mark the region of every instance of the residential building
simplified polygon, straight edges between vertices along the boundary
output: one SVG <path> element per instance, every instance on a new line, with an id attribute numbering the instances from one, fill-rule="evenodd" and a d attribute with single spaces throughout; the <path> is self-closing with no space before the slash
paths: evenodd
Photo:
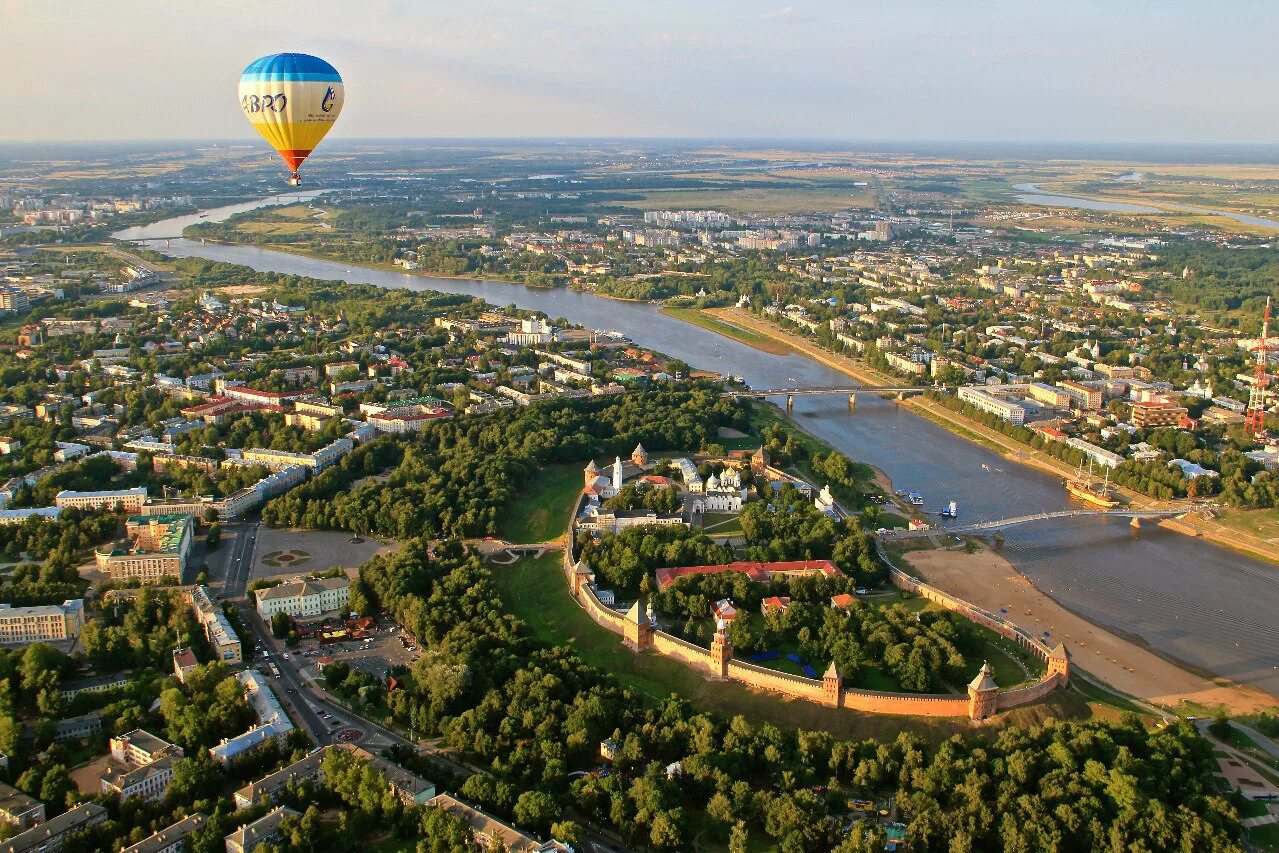
<path id="1" fill-rule="evenodd" d="M 132 682 L 132 673 L 126 672 L 86 678 L 62 684 L 60 692 L 64 698 L 70 700 L 80 693 L 90 693 L 103 692 L 125 686 Z"/>
<path id="2" fill-rule="evenodd" d="M 207 639 L 217 655 L 217 659 L 229 664 L 241 663 L 243 658 L 241 641 L 221 608 L 211 598 L 206 587 L 197 585 L 187 593 L 197 619 L 203 627 Z"/>
<path id="3" fill-rule="evenodd" d="M 235 792 L 234 799 L 237 808 L 247 808 L 255 804 L 274 801 L 291 785 L 306 779 L 323 781 L 323 759 L 332 750 L 344 750 L 359 760 L 367 763 L 383 775 L 395 795 L 406 805 L 425 803 L 437 794 L 433 783 L 414 774 L 399 765 L 352 744 L 333 744 L 317 749 L 298 761 L 255 782 L 248 784 Z"/>
<path id="4" fill-rule="evenodd" d="M 554 839 L 543 843 L 452 795 L 445 793 L 432 798 L 427 804 L 464 820 L 469 826 L 477 848 L 486 849 L 496 843 L 509 853 L 572 853 L 572 848 Z"/>
<path id="5" fill-rule="evenodd" d="M 113 579 L 137 578 L 144 581 L 153 581 L 168 577 L 181 578 L 192 546 L 194 525 L 194 518 L 186 513 L 148 517 L 139 515 L 131 516 L 126 523 L 126 539 L 109 547 L 98 549 L 96 555 L 97 567 Z"/>
<path id="6" fill-rule="evenodd" d="M 136 843 L 123 849 L 120 853 L 187 853 L 187 839 L 191 834 L 205 825 L 208 819 L 204 814 L 196 813 L 180 820 Z"/>
<path id="7" fill-rule="evenodd" d="M 147 500 L 147 490 L 145 486 L 120 490 L 94 491 L 83 491 L 62 490 L 55 497 L 55 506 L 62 508 L 72 507 L 80 509 L 119 508 L 131 513 L 138 513 Z"/>
<path id="8" fill-rule="evenodd" d="M 1182 418 L 1188 414 L 1188 410 L 1184 407 L 1170 403 L 1157 401 L 1143 402 L 1131 402 L 1131 413 L 1130 420 L 1133 425 L 1139 428 L 1143 428 L 1163 426 L 1177 426 Z"/>
<path id="9" fill-rule="evenodd" d="M 224 766 L 230 765 L 264 745 L 285 738 L 294 728 L 293 723 L 285 712 L 274 692 L 256 670 L 248 669 L 235 674 L 244 688 L 246 698 L 253 709 L 258 722 L 245 732 L 231 739 L 223 739 L 221 743 L 209 750 L 211 756 L 218 763 Z"/>
<path id="10" fill-rule="evenodd" d="M 300 817 L 299 813 L 286 807 L 278 806 L 259 819 L 243 826 L 226 836 L 225 845 L 227 853 L 250 853 L 262 844 L 277 840 L 280 836 L 280 824 L 288 816 Z"/>
<path id="11" fill-rule="evenodd" d="M 69 599 L 58 605 L 14 607 L 9 604 L 0 604 L 0 644 L 28 644 L 33 642 L 72 639 L 78 637 L 85 623 L 84 599 Z"/>
<path id="12" fill-rule="evenodd" d="M 191 648 L 178 648 L 173 650 L 172 657 L 175 675 L 181 683 L 185 683 L 193 670 L 200 664 Z"/>
<path id="13" fill-rule="evenodd" d="M 349 578 L 344 576 L 296 581 L 256 591 L 258 613 L 266 620 L 281 612 L 296 619 L 311 619 L 346 608 L 349 601 Z"/>
<path id="14" fill-rule="evenodd" d="M 108 815 L 107 809 L 96 803 L 86 802 L 0 843 L 0 853 L 56 853 L 62 849 L 68 836 L 104 822 Z"/>
<path id="15" fill-rule="evenodd" d="M 7 784 L 0 782 L 0 820 L 16 826 L 18 831 L 22 831 L 45 821 L 45 807 L 43 803 Z"/>
<path id="16" fill-rule="evenodd" d="M 61 743 L 76 740 L 85 740 L 100 734 L 103 730 L 100 711 L 95 710 L 85 714 L 55 721 L 55 741 Z"/>

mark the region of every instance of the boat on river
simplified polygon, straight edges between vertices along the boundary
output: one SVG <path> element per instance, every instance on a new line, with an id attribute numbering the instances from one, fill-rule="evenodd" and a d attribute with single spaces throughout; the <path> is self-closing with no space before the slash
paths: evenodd
<path id="1" fill-rule="evenodd" d="M 1067 492 L 1073 497 L 1095 507 L 1105 509 L 1111 509 L 1119 505 L 1119 501 L 1109 486 L 1109 468 L 1103 481 L 1098 481 L 1092 475 L 1091 464 L 1087 475 L 1082 472 L 1082 464 L 1079 473 L 1073 477 L 1065 478 L 1063 482 Z"/>

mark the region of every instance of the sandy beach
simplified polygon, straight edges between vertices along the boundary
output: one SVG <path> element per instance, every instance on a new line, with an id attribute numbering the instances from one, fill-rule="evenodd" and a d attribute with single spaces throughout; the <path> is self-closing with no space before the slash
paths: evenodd
<path id="1" fill-rule="evenodd" d="M 1279 705 L 1278 699 L 1254 687 L 1202 677 L 1179 667 L 1144 648 L 1074 614 L 1037 589 L 1006 560 L 994 552 L 983 550 L 973 554 L 954 551 L 920 551 L 907 553 L 904 558 L 930 584 L 1010 620 L 1036 636 L 1049 630 L 1051 642 L 1064 641 L 1073 664 L 1122 692 L 1174 711 L 1184 700 L 1208 706 L 1223 705 L 1231 713 L 1249 713 Z"/>

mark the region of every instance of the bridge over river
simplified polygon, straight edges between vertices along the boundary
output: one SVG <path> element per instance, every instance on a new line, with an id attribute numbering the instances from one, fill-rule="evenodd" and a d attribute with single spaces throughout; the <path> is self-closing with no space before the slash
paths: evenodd
<path id="1" fill-rule="evenodd" d="M 879 535 L 888 540 L 900 540 L 938 534 L 977 533 L 1000 530 L 1019 525 L 1048 520 L 1088 517 L 1114 517 L 1130 519 L 1135 526 L 1144 520 L 1162 520 L 1187 514 L 1190 510 L 1186 508 L 1161 510 L 1138 510 L 1122 509 L 1100 510 L 1069 510 L 1046 512 L 964 524 L 950 525 L 943 527 L 908 530 L 900 529 L 887 531 Z"/>
<path id="2" fill-rule="evenodd" d="M 797 396 L 847 395 L 850 412 L 855 409 L 856 395 L 872 393 L 881 394 L 895 394 L 899 400 L 907 396 L 927 392 L 929 388 L 917 386 L 876 386 L 860 385 L 840 387 L 817 386 L 764 389 L 734 389 L 726 392 L 725 396 L 743 398 L 760 398 L 782 396 L 786 396 L 786 409 L 788 413 L 793 411 L 794 399 Z"/>

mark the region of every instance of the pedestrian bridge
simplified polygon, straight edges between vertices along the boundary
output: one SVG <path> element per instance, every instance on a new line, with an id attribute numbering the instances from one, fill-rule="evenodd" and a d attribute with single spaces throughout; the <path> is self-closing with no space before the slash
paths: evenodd
<path id="1" fill-rule="evenodd" d="M 887 539 L 899 540 L 941 533 L 976 533 L 1002 530 L 1014 526 L 1041 521 L 1087 517 L 1113 517 L 1130 519 L 1137 526 L 1144 520 L 1160 520 L 1185 515 L 1189 510 L 1185 508 L 1163 510 L 1130 510 L 1126 509 L 1096 510 L 1081 509 L 1039 513 L 994 520 L 915 530 L 892 530 L 881 534 Z"/>
<path id="2" fill-rule="evenodd" d="M 873 386 L 861 385 L 844 387 L 803 387 L 764 389 L 733 389 L 725 392 L 725 396 L 739 398 L 763 398 L 777 396 L 786 396 L 786 413 L 792 414 L 795 396 L 816 395 L 847 395 L 850 413 L 855 410 L 856 396 L 860 394 L 877 393 L 894 394 L 899 401 L 910 395 L 926 393 L 930 388 L 915 386 Z"/>
<path id="3" fill-rule="evenodd" d="M 802 387 L 763 389 L 735 389 L 725 392 L 725 396 L 734 397 L 754 397 L 816 395 L 848 395 L 869 393 L 921 394 L 931 389 L 926 387 L 916 386 L 874 386 L 861 385 L 844 387 Z"/>

